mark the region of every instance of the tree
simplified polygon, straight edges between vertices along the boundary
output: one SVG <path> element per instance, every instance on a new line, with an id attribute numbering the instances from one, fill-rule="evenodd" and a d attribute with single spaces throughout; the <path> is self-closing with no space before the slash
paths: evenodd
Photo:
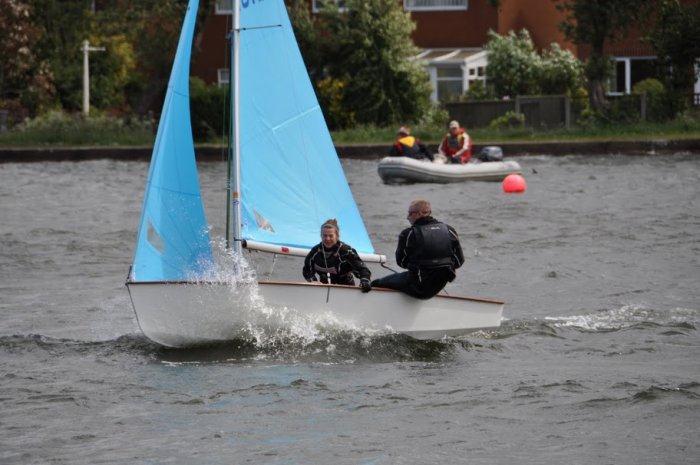
<path id="1" fill-rule="evenodd" d="M 286 2 L 287 9 L 297 42 L 299 48 L 304 60 L 308 72 L 313 82 L 323 77 L 324 59 L 324 51 L 327 41 L 321 40 L 321 34 L 325 29 L 322 23 L 323 19 L 323 15 L 312 15 L 307 0 L 291 0 Z"/>
<path id="2" fill-rule="evenodd" d="M 132 61 L 133 66 L 123 81 L 118 84 L 122 90 L 126 105 L 141 115 L 150 111 L 160 111 L 180 33 L 185 10 L 187 6 L 187 0 L 118 0 L 95 12 L 93 31 L 95 36 L 107 42 L 117 40 L 122 35 L 133 51 L 122 55 L 123 59 Z M 101 60 L 106 60 L 121 50 L 109 50 L 103 54 L 95 54 L 96 65 L 99 66 Z M 202 3 L 198 17 L 200 23 L 210 2 L 206 0 Z M 122 66 L 129 66 L 128 62 L 123 62 Z"/>
<path id="3" fill-rule="evenodd" d="M 556 43 L 552 43 L 549 49 L 544 50 L 541 57 L 539 73 L 539 82 L 542 92 L 546 94 L 567 94 L 572 95 L 584 84 L 583 65 L 569 50 L 563 49 Z"/>
<path id="4" fill-rule="evenodd" d="M 82 41 L 90 37 L 91 27 L 91 19 L 90 2 L 85 0 L 67 0 L 60 2 L 52 0 L 29 0 L 32 22 L 40 31 L 40 37 L 36 44 L 36 53 L 47 62 L 56 92 L 57 103 L 62 109 L 77 110 L 81 107 L 82 97 L 82 54 L 80 50 Z"/>
<path id="5" fill-rule="evenodd" d="M 700 4 L 698 3 L 684 5 L 677 0 L 664 0 L 658 13 L 657 21 L 648 38 L 657 55 L 659 61 L 662 66 L 664 80 L 668 89 L 675 95 L 680 95 L 680 100 L 685 102 L 687 94 L 692 93 L 693 85 L 697 77 L 697 72 L 695 66 L 700 55 Z"/>
<path id="6" fill-rule="evenodd" d="M 604 46 L 606 42 L 622 37 L 628 32 L 630 26 L 636 21 L 644 18 L 649 7 L 654 4 L 654 0 L 553 0 L 558 3 L 557 8 L 566 14 L 565 20 L 560 26 L 567 38 L 577 44 L 588 46 L 591 51 L 585 66 L 585 72 L 588 79 L 588 92 L 591 105 L 594 110 L 599 111 L 606 109 L 608 105 L 605 95 L 605 82 L 611 71 L 611 63 L 605 53 Z"/>
<path id="7" fill-rule="evenodd" d="M 0 0 L 0 28 L 3 32 L 3 38 L 0 42 L 0 54 L 3 58 L 0 62 L 0 107 L 11 109 L 14 114 L 27 116 L 29 108 L 35 109 L 48 104 L 54 91 L 48 66 L 36 53 L 36 45 L 42 32 L 31 22 L 31 9 L 26 1 L 16 0 Z"/>
<path id="8" fill-rule="evenodd" d="M 383 125 L 418 121 L 428 109 L 430 105 L 429 97 L 431 92 L 428 76 L 421 64 L 412 59 L 418 52 L 410 37 L 415 25 L 399 3 L 393 0 L 346 0 L 344 9 L 340 11 L 333 1 L 322 13 L 325 21 L 323 34 L 329 34 L 334 40 L 330 41 L 325 70 L 328 76 L 342 84 L 330 87 L 342 90 L 342 102 L 344 110 L 353 114 L 357 123 Z"/>
<path id="9" fill-rule="evenodd" d="M 489 83 L 493 85 L 497 96 L 513 96 L 539 93 L 540 89 L 538 80 L 540 64 L 540 57 L 535 48 L 528 31 L 524 29 L 516 33 L 511 31 L 503 37 L 492 31 L 488 32 L 489 40 L 485 47 L 488 53 L 488 62 L 486 72 Z"/>
<path id="10" fill-rule="evenodd" d="M 581 63 L 570 51 L 561 49 L 558 44 L 554 43 L 540 55 L 535 48 L 528 31 L 524 29 L 517 33 L 511 31 L 505 36 L 501 36 L 492 31 L 489 32 L 489 41 L 486 46 L 488 53 L 488 63 L 486 73 L 489 81 L 498 96 L 530 95 L 539 93 L 552 94 L 572 93 L 581 86 L 583 75 Z"/>

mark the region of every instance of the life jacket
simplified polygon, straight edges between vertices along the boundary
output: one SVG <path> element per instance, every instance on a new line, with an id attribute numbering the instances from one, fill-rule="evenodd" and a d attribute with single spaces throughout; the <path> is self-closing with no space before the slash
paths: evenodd
<path id="1" fill-rule="evenodd" d="M 439 222 L 434 222 L 413 227 L 414 234 L 416 239 L 416 248 L 417 253 L 411 258 L 411 264 L 421 267 L 430 268 L 449 266 L 453 266 L 452 255 L 453 257 L 452 242 L 452 238 L 446 224 Z"/>
<path id="2" fill-rule="evenodd" d="M 423 158 L 419 148 L 416 137 L 410 136 L 406 136 L 397 140 L 395 145 L 400 153 L 405 156 L 412 158 Z"/>
<path id="3" fill-rule="evenodd" d="M 465 138 L 469 138 L 462 128 L 460 128 L 457 135 L 453 137 L 448 131 L 442 143 L 442 149 L 445 154 L 450 157 L 454 156 L 464 145 Z M 467 148 L 461 155 L 461 163 L 467 163 L 471 157 L 471 141 L 468 139 Z"/>

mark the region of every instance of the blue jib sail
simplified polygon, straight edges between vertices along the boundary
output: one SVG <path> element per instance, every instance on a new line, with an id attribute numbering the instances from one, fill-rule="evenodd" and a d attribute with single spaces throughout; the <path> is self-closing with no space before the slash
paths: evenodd
<path id="1" fill-rule="evenodd" d="M 199 0 L 190 0 L 182 29 L 159 124 L 151 161 L 131 276 L 132 281 L 168 281 L 193 279 L 213 260 L 205 215 L 200 192 L 190 120 L 189 91 L 189 75 L 191 48 Z"/>
<path id="2" fill-rule="evenodd" d="M 240 41 L 240 152 L 242 196 L 242 234 L 244 238 L 278 245 L 308 248 L 320 242 L 320 226 L 326 219 L 337 218 L 341 231 L 341 239 L 363 253 L 374 253 L 373 247 L 346 180 L 296 42 L 283 0 L 241 0 Z"/>

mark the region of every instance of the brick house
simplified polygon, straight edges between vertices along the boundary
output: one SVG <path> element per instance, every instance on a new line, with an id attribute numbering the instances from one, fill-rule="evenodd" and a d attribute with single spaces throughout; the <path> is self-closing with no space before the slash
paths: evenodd
<path id="1" fill-rule="evenodd" d="M 556 42 L 583 60 L 588 56 L 585 48 L 567 41 L 558 25 L 565 19 L 552 0 L 501 0 L 499 8 L 493 7 L 488 0 L 396 0 L 401 2 L 417 24 L 412 38 L 421 51 L 417 57 L 426 67 L 433 89 L 432 100 L 443 101 L 464 93 L 475 80 L 485 81 L 487 77 L 485 71 L 488 60 L 484 47 L 489 29 L 505 35 L 510 30 L 528 29 L 537 48 L 547 48 L 552 42 Z M 198 45 L 199 51 L 193 62 L 193 73 L 209 83 L 228 83 L 228 77 L 225 38 L 231 23 L 231 0 L 216 0 L 214 9 L 206 20 Z M 609 94 L 630 93 L 634 84 L 653 75 L 655 57 L 650 46 L 639 39 L 639 35 L 633 32 L 630 37 L 608 46 L 607 51 L 615 62 L 614 74 L 610 81 Z M 309 0 L 312 12 L 317 12 L 322 0 Z M 700 81 L 696 85 L 696 92 L 700 92 Z"/>

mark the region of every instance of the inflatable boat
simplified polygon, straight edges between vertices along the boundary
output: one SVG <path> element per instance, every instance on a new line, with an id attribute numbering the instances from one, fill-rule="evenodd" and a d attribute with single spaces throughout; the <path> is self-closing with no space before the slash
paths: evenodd
<path id="1" fill-rule="evenodd" d="M 428 160 L 419 160 L 406 157 L 386 157 L 380 160 L 378 167 L 379 176 L 386 183 L 415 183 L 419 182 L 442 183 L 459 182 L 468 180 L 487 181 L 500 181 L 510 174 L 521 174 L 521 166 L 515 161 L 504 161 L 500 147 L 486 147 L 474 157 L 475 161 L 465 164 L 449 164 L 435 163 Z"/>

